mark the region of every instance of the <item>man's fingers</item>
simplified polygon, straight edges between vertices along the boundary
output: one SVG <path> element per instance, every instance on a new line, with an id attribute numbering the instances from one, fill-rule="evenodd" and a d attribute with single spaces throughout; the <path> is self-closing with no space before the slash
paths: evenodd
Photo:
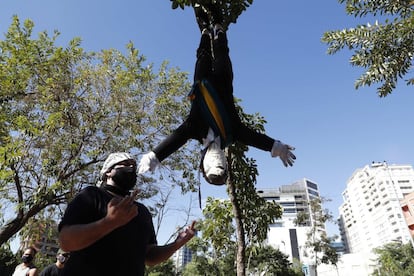
<path id="1" fill-rule="evenodd" d="M 117 205 L 121 202 L 121 198 L 117 197 L 113 197 L 108 204 L 111 206 L 113 206 Z"/>
<path id="2" fill-rule="evenodd" d="M 130 196 L 133 200 L 136 200 L 137 198 L 137 194 L 138 196 L 139 191 L 140 190 L 137 189 L 133 190 Z"/>

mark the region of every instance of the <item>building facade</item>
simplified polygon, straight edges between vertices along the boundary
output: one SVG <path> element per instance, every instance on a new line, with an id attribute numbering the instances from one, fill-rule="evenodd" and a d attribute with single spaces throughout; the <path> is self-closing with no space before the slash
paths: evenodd
<path id="1" fill-rule="evenodd" d="M 258 191 L 259 196 L 267 200 L 277 202 L 283 209 L 283 213 L 281 218 L 275 221 L 270 227 L 267 239 L 267 243 L 275 248 L 279 249 L 282 253 L 286 254 L 291 262 L 295 259 L 299 260 L 308 267 L 312 267 L 313 261 L 305 248 L 305 244 L 308 239 L 307 235 L 314 223 L 310 202 L 315 199 L 320 200 L 320 196 L 317 183 L 307 179 L 303 179 L 288 185 L 284 185 L 278 188 L 270 189 L 262 189 Z M 301 214 L 304 219 L 298 223 L 297 217 Z M 320 231 L 326 231 L 323 227 Z"/>
<path id="2" fill-rule="evenodd" d="M 414 236 L 414 192 L 413 192 L 404 196 L 404 198 L 401 202 L 401 206 L 405 220 L 406 220 L 407 226 L 409 230 L 412 239 Z"/>
<path id="3" fill-rule="evenodd" d="M 363 252 L 372 253 L 373 249 L 384 245 L 391 242 L 400 241 L 403 243 L 412 242 L 412 238 L 409 231 L 403 214 L 401 202 L 405 196 L 414 191 L 414 172 L 411 165 L 389 165 L 385 162 L 370 164 L 361 169 L 357 169 L 349 179 L 346 188 L 342 194 L 343 198 L 343 203 L 339 208 L 339 216 L 340 234 L 345 246 L 347 253 L 358 253 Z"/>
<path id="4" fill-rule="evenodd" d="M 177 271 L 177 272 L 182 270 L 187 264 L 187 263 L 191 262 L 193 254 L 191 250 L 186 246 L 185 245 L 182 247 L 173 254 L 172 258 L 174 262 L 175 267 Z"/>

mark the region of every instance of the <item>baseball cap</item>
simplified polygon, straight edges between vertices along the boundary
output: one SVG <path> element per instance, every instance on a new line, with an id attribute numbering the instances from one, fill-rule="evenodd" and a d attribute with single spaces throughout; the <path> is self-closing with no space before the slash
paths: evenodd
<path id="1" fill-rule="evenodd" d="M 100 172 L 100 175 L 101 179 L 104 179 L 105 175 L 108 171 L 111 168 L 115 165 L 123 161 L 130 160 L 134 160 L 130 154 L 125 152 L 116 152 L 110 154 L 105 161 L 102 168 Z"/>
<path id="2" fill-rule="evenodd" d="M 228 174 L 227 167 L 227 163 L 224 151 L 220 147 L 214 140 L 205 150 L 204 155 L 201 161 L 201 170 L 206 181 L 211 184 L 216 185 L 224 185 L 226 181 Z"/>

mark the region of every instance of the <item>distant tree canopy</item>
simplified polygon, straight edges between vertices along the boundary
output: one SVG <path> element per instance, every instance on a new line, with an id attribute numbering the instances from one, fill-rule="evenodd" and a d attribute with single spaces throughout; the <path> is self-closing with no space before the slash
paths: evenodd
<path id="1" fill-rule="evenodd" d="M 411 72 L 414 49 L 414 2 L 411 0 L 391 1 L 387 0 L 367 0 L 363 1 L 357 0 L 338 0 L 339 3 L 346 5 L 346 13 L 356 17 L 379 16 L 379 19 L 365 25 L 359 25 L 354 28 L 324 32 L 322 41 L 328 44 L 328 54 L 334 54 L 346 47 L 354 52 L 350 60 L 351 65 L 362 67 L 367 70 L 356 80 L 355 85 L 356 89 L 362 86 L 369 86 L 375 83 L 381 84 L 377 89 L 379 97 L 384 97 L 391 93 L 396 87 L 399 79 L 402 79 Z M 414 85 L 414 77 L 409 76 L 405 79 L 406 85 Z M 383 24 L 377 20 L 384 20 Z"/>
<path id="2" fill-rule="evenodd" d="M 158 72 L 154 72 L 152 64 L 146 64 L 145 59 L 131 43 L 127 44 L 126 55 L 114 49 L 86 53 L 80 46 L 80 38 L 75 38 L 65 47 L 54 45 L 59 34 L 57 30 L 51 37 L 45 32 L 39 33 L 38 38 L 32 38 L 34 23 L 28 19 L 22 24 L 16 15 L 0 45 L 0 240 L 0 245 L 7 241 L 23 227 L 29 219 L 50 206 L 55 206 L 65 203 L 85 185 L 97 183 L 101 163 L 112 151 L 129 151 L 136 157 L 148 151 L 182 122 L 182 118 L 188 113 L 189 104 L 185 96 L 190 88 L 186 74 L 168 66 L 165 61 Z M 194 148 L 184 147 L 162 163 L 170 170 L 165 174 L 155 175 L 172 184 L 178 184 L 186 191 L 193 188 L 196 181 L 193 173 L 196 166 Z M 140 183 L 156 182 L 155 178 L 141 176 Z M 149 195 L 156 193 L 156 185 L 151 185 L 152 190 L 148 190 Z"/>
<path id="3" fill-rule="evenodd" d="M 403 244 L 397 242 L 393 242 L 385 245 L 381 247 L 374 249 L 374 253 L 377 255 L 377 259 L 378 265 L 375 269 L 373 275 L 377 276 L 384 275 L 395 275 L 408 276 L 414 274 L 414 251 L 413 247 L 411 243 Z"/>

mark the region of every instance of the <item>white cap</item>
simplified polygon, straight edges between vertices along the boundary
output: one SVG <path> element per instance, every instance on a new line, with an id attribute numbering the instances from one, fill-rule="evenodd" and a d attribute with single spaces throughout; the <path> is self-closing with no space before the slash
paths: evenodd
<path id="1" fill-rule="evenodd" d="M 110 154 L 105 161 L 102 168 L 100 172 L 101 179 L 104 179 L 105 174 L 107 173 L 110 168 L 119 163 L 126 160 L 134 160 L 130 154 L 125 152 L 116 152 Z"/>
<path id="2" fill-rule="evenodd" d="M 204 177 L 208 183 L 216 185 L 225 185 L 228 173 L 227 172 L 227 162 L 226 157 L 224 152 L 219 145 L 220 141 L 211 142 L 206 151 L 201 164 L 201 167 Z"/>

